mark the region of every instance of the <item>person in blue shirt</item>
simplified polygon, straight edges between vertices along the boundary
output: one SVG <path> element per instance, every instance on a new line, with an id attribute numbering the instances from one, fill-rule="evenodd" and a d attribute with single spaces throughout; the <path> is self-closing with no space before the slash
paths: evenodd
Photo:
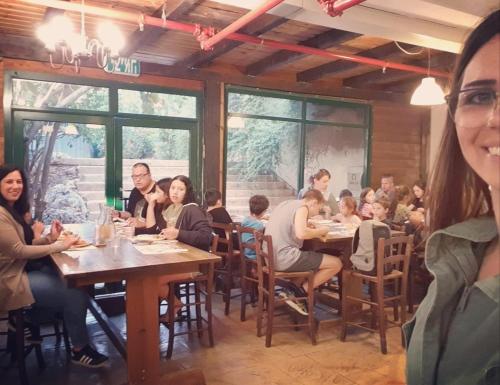
<path id="1" fill-rule="evenodd" d="M 250 215 L 244 218 L 241 224 L 244 227 L 250 227 L 263 232 L 265 227 L 262 220 L 269 206 L 269 200 L 263 195 L 254 195 L 249 199 L 249 203 Z M 246 243 L 250 243 L 255 241 L 254 236 L 245 232 L 242 236 L 242 241 Z M 255 251 L 246 247 L 244 252 L 245 256 L 252 259 L 256 259 Z"/>

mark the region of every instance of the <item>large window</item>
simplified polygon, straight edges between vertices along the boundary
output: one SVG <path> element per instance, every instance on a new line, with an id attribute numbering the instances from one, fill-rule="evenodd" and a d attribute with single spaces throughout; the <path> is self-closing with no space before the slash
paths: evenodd
<path id="1" fill-rule="evenodd" d="M 296 196 L 299 189 L 308 184 L 308 178 L 321 168 L 327 168 L 333 176 L 329 188 L 336 196 L 342 189 L 349 188 L 355 196 L 359 195 L 363 182 L 363 178 L 368 179 L 368 147 L 370 106 L 365 104 L 302 96 L 283 93 L 258 91 L 250 89 L 227 87 L 227 100 L 226 193 L 226 205 L 231 214 L 237 217 L 248 213 L 248 200 L 251 195 L 264 193 L 269 199 L 272 207 L 284 200 Z"/>
<path id="2" fill-rule="evenodd" d="M 84 85 L 80 79 L 57 77 L 57 82 L 44 75 L 7 73 L 5 84 L 8 103 L 5 107 L 6 119 L 6 160 L 23 166 L 28 174 L 32 213 L 38 218 L 48 222 L 53 219 L 59 219 L 66 223 L 80 223 L 95 219 L 98 215 L 99 203 L 106 203 L 121 207 L 133 186 L 130 179 L 130 169 L 133 164 L 140 161 L 150 163 L 153 177 L 157 179 L 183 174 L 191 176 L 196 186 L 200 186 L 198 161 L 200 160 L 198 94 L 190 92 L 184 93 L 155 87 L 134 89 L 133 86 L 87 80 Z"/>

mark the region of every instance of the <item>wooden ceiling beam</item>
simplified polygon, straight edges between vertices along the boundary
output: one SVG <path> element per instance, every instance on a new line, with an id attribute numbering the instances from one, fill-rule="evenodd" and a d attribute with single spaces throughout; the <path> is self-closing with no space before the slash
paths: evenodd
<path id="1" fill-rule="evenodd" d="M 245 43 L 229 40 L 224 40 L 216 46 L 211 51 L 205 51 L 201 50 L 178 62 L 176 66 L 193 69 L 194 68 L 200 68 L 206 66 L 219 57 Z M 274 16 L 269 14 L 265 14 L 260 17 L 249 25 L 244 28 L 239 32 L 246 34 L 257 36 L 261 35 L 287 22 L 288 18 Z"/>
<path id="2" fill-rule="evenodd" d="M 364 74 L 345 79 L 343 82 L 344 86 L 352 87 L 356 88 L 357 87 L 369 86 L 375 84 L 381 84 L 397 82 L 410 79 L 422 78 L 422 75 L 414 74 L 416 73 L 405 72 L 393 69 L 386 69 L 385 72 L 379 69 L 378 70 L 369 72 Z M 440 70 L 451 71 L 454 61 L 456 55 L 446 52 L 445 52 L 431 56 L 430 63 L 431 68 L 439 68 Z M 411 61 L 411 65 L 427 66 L 427 59 L 420 59 Z"/>
<path id="3" fill-rule="evenodd" d="M 158 40 L 167 30 L 157 27 L 146 25 L 145 24 L 143 32 L 139 28 L 135 30 L 127 40 L 127 44 L 120 52 L 121 55 L 127 57 L 132 55 L 143 46 L 150 44 Z M 166 17 L 170 20 L 177 20 L 188 12 L 198 0 L 176 0 L 170 5 L 168 1 L 165 10 Z M 162 17 L 163 6 L 154 11 L 151 16 L 158 17 Z"/>
<path id="4" fill-rule="evenodd" d="M 252 78 L 240 73 L 236 69 L 232 72 L 222 69 L 213 70 L 209 69 L 195 70 L 190 70 L 176 66 L 170 66 L 153 63 L 141 63 L 141 74 L 148 75 L 164 76 L 174 78 L 204 81 L 208 79 L 224 83 L 230 83 L 243 86 L 267 88 L 291 92 L 316 94 L 334 97 L 387 101 L 405 105 L 409 99 L 409 95 L 396 92 L 386 92 L 385 90 L 362 88 L 357 89 L 345 87 L 333 87 L 331 82 L 296 83 L 264 76 Z M 16 35 L 3 35 L 0 41 L 0 62 L 2 57 L 16 59 L 32 60 L 48 63 L 48 53 L 35 38 Z M 98 68 L 94 60 L 82 62 L 82 67 L 91 68 Z"/>
<path id="5" fill-rule="evenodd" d="M 364 65 L 355 62 L 344 60 L 337 60 L 335 61 L 329 62 L 322 65 L 305 70 L 301 72 L 297 73 L 297 81 L 306 82 L 310 82 L 321 78 L 328 75 L 333 75 Z M 384 45 L 360 52 L 356 54 L 365 57 L 380 59 L 395 55 L 402 53 L 393 42 Z"/>
<path id="6" fill-rule="evenodd" d="M 284 50 L 280 50 L 256 62 L 251 64 L 245 68 L 244 73 L 251 76 L 256 76 L 269 71 L 277 69 L 301 58 L 307 55 L 301 53 Z M 298 44 L 320 49 L 326 49 L 336 46 L 360 36 L 360 34 L 333 29 L 327 31 L 300 42 Z"/>

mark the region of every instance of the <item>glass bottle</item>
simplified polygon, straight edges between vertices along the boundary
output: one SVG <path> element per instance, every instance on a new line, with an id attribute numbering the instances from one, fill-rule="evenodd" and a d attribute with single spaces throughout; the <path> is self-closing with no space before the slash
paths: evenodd
<path id="1" fill-rule="evenodd" d="M 112 210 L 108 207 L 101 203 L 99 206 L 100 208 L 100 213 L 96 225 L 96 245 L 102 246 L 106 244 L 106 242 L 111 240 L 114 238 L 115 232 L 114 224 L 112 220 Z"/>

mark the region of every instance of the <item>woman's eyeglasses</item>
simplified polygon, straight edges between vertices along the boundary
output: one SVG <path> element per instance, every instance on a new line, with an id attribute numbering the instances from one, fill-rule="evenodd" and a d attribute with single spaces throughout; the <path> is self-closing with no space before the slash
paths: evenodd
<path id="1" fill-rule="evenodd" d="M 498 106 L 498 100 L 500 92 L 489 88 L 472 88 L 468 89 L 464 89 L 446 96 L 445 98 L 449 106 L 455 106 L 455 111 L 454 115 L 451 110 L 450 114 L 456 125 L 465 128 L 475 128 L 486 125 L 491 116 L 495 113 Z"/>

